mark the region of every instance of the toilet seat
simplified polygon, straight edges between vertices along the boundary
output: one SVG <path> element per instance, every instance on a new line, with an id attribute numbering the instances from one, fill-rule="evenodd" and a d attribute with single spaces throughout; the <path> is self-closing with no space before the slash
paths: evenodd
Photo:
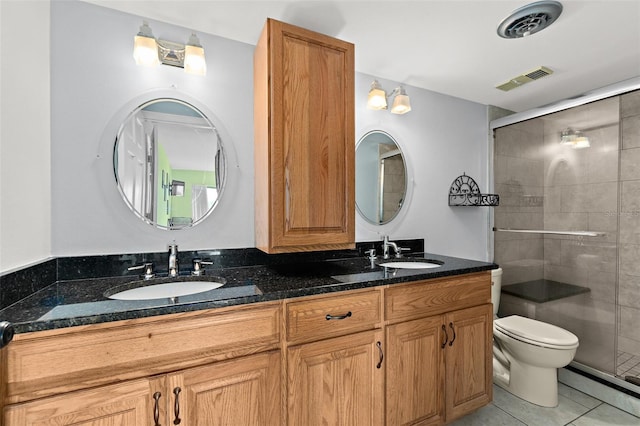
<path id="1" fill-rule="evenodd" d="M 573 349 L 578 347 L 578 338 L 572 333 L 564 329 L 551 324 L 515 315 L 494 320 L 494 326 L 497 330 L 506 335 L 513 338 L 533 345 L 555 349 Z"/>

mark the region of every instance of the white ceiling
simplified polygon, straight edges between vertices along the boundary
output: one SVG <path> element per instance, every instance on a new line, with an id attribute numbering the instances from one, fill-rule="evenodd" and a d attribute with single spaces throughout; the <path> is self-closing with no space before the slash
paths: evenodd
<path id="1" fill-rule="evenodd" d="M 424 0 L 402 1 L 376 0 L 311 1 L 291 0 L 282 1 L 150 0 L 85 0 L 91 3 L 254 45 L 267 16 L 355 43 L 356 49 L 356 71 L 484 104 L 493 105 L 519 112 L 576 96 L 607 85 L 640 76 L 640 0 L 561 0 L 563 11 L 558 20 L 546 29 L 527 37 L 518 39 L 503 39 L 496 34 L 498 24 L 514 10 L 528 4 L 534 0 Z M 499 91 L 495 86 L 540 66 L 553 69 L 553 74 L 508 92 Z"/>

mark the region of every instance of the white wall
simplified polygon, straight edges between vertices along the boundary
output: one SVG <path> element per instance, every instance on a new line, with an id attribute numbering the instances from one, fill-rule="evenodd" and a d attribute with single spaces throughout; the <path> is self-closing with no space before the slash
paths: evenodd
<path id="1" fill-rule="evenodd" d="M 0 234 L 0 271 L 7 271 L 36 262 L 51 256 L 50 160 L 49 42 L 50 14 L 49 1 L 0 1 Z"/>
<path id="2" fill-rule="evenodd" d="M 142 18 L 80 2 L 55 1 L 51 3 L 51 255 L 60 256 L 106 254 L 163 250 L 173 239 L 184 249 L 254 247 L 253 204 L 253 46 L 206 34 L 198 34 L 207 54 L 208 73 L 206 77 L 187 75 L 180 69 L 165 66 L 149 69 L 136 66 L 132 58 L 133 37 L 141 24 Z M 482 190 L 487 190 L 487 119 L 486 106 L 407 86 L 414 111 L 399 117 L 386 111 L 370 111 L 365 108 L 366 96 L 373 77 L 356 73 L 356 140 L 368 130 L 382 129 L 395 136 L 409 162 L 409 172 L 413 174 L 407 207 L 391 224 L 376 228 L 357 218 L 357 241 L 377 239 L 385 233 L 394 238 L 426 238 L 428 251 L 476 259 L 487 259 L 486 208 L 454 208 L 447 205 L 449 186 L 463 172 L 475 178 Z M 112 171 L 112 146 L 118 127 L 127 114 L 141 103 L 154 96 L 180 96 L 205 112 L 219 129 L 230 157 L 228 183 L 225 194 L 215 212 L 196 228 L 179 231 L 157 230 L 137 219 L 128 209 L 118 193 Z M 176 41 L 186 40 L 191 30 L 150 20 L 155 37 Z M 17 245 L 25 252 L 15 260 L 26 264 L 32 251 L 33 238 L 7 240 L 2 236 L 1 245 L 5 251 Z M 25 178 L 36 169 L 40 184 L 46 177 L 42 160 L 25 171 L 11 175 Z M 30 123 L 46 141 L 49 135 L 45 119 Z M 6 203 L 3 193 L 1 205 L 16 217 L 22 213 Z M 398 84 L 380 79 L 388 92 Z M 50 241 L 46 233 L 36 239 L 36 243 Z M 31 21 L 23 22 L 20 28 L 31 27 Z M 38 258 L 50 254 L 45 250 Z"/>
<path id="3" fill-rule="evenodd" d="M 363 74 L 356 74 L 356 141 L 373 128 L 384 130 L 393 135 L 403 151 L 410 173 L 408 197 L 397 219 L 384 226 L 373 226 L 357 217 L 356 237 L 358 241 L 377 240 L 387 233 L 393 239 L 424 238 L 427 251 L 436 253 L 481 260 L 490 260 L 487 251 L 487 217 L 490 207 L 448 207 L 448 192 L 453 181 L 464 172 L 475 179 L 482 192 L 489 192 L 487 175 L 488 153 L 488 133 L 487 106 L 409 86 L 405 88 L 411 100 L 412 111 L 403 115 L 392 114 L 388 111 L 375 111 L 366 109 L 366 96 L 375 77 Z M 377 79 L 388 93 L 398 86 L 397 82 Z"/>

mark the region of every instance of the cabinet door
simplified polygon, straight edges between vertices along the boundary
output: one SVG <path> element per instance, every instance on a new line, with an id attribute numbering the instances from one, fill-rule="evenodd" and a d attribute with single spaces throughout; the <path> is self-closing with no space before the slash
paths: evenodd
<path id="1" fill-rule="evenodd" d="M 93 389 L 74 392 L 60 396 L 52 397 L 21 404 L 15 404 L 5 408 L 4 417 L 4 424 L 14 426 L 52 426 L 71 425 L 94 426 L 136 426 L 153 424 L 154 401 L 149 380 L 142 379 L 109 386 L 105 386 Z"/>
<path id="2" fill-rule="evenodd" d="M 387 382 L 386 387 L 387 425 L 421 425 L 442 424 L 444 420 L 444 377 L 445 365 L 444 358 L 445 350 L 442 346 L 445 341 L 445 333 L 442 329 L 442 316 L 437 316 L 395 324 L 387 327 Z"/>
<path id="3" fill-rule="evenodd" d="M 466 414 L 489 403 L 492 399 L 492 304 L 451 312 L 444 317 L 449 336 L 449 343 L 447 343 L 446 366 L 446 410 L 447 422 Z"/>
<path id="4" fill-rule="evenodd" d="M 288 424 L 293 426 L 334 425 L 384 425 L 384 419 L 384 372 L 382 331 L 369 331 L 288 348 Z"/>
<path id="5" fill-rule="evenodd" d="M 280 425 L 281 411 L 280 351 L 275 351 L 235 359 L 195 368 L 172 374 L 167 377 L 167 424 L 180 424 L 192 426 L 213 426 L 220 425 L 257 426 Z"/>
<path id="6" fill-rule="evenodd" d="M 354 55 L 354 45 L 334 38 L 291 25 L 269 19 L 256 48 L 254 61 L 255 143 L 256 247 L 271 253 L 350 248 L 355 247 L 355 204 Z"/>

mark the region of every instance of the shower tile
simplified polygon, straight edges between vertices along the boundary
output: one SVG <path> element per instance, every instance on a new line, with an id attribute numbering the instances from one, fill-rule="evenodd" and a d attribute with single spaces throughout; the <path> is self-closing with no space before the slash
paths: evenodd
<path id="1" fill-rule="evenodd" d="M 571 213 L 567 212 L 565 213 L 554 213 L 546 214 L 544 218 L 544 229 L 551 230 L 584 230 L 588 225 L 588 213 Z"/>
<path id="2" fill-rule="evenodd" d="M 636 261 L 640 258 L 640 245 L 634 244 L 627 244 L 625 243 L 620 245 L 619 255 L 620 271 L 621 274 L 630 275 L 640 277 L 640 262 Z"/>
<path id="3" fill-rule="evenodd" d="M 519 420 L 530 426 L 564 425 L 576 419 L 587 412 L 588 408 L 570 399 L 563 395 L 558 396 L 559 403 L 557 408 L 549 408 L 536 406 L 525 401 L 515 396 L 500 388 L 494 387 L 494 405 L 500 408 Z"/>
<path id="4" fill-rule="evenodd" d="M 640 147 L 640 115 L 636 115 L 628 117 L 622 119 L 622 146 L 623 150 L 626 149 L 636 148 Z"/>
<path id="5" fill-rule="evenodd" d="M 596 183 L 566 186 L 562 188 L 561 212 L 598 212 L 615 211 L 617 208 L 617 182 L 607 182 L 603 183 Z"/>
<path id="6" fill-rule="evenodd" d="M 635 115 L 640 115 L 640 90 L 636 90 L 636 91 L 624 94 L 620 96 L 620 117 L 627 117 Z"/>
<path id="7" fill-rule="evenodd" d="M 619 214 L 620 218 L 620 243 L 635 244 L 640 244 L 640 210 L 635 212 L 623 212 Z"/>
<path id="8" fill-rule="evenodd" d="M 640 322 L 640 309 L 637 309 L 624 306 L 620 306 L 619 310 L 620 314 L 619 335 L 620 336 L 640 343 L 640 328 L 637 327 Z M 632 368 L 635 366 L 632 365 L 627 368 Z"/>
<path id="9" fill-rule="evenodd" d="M 621 151 L 620 166 L 620 179 L 624 181 L 625 180 L 636 180 L 640 179 L 640 148 L 634 148 L 630 149 L 625 149 Z"/>
<path id="10" fill-rule="evenodd" d="M 573 421 L 572 425 L 579 426 L 608 426 L 613 425 L 626 426 L 636 426 L 640 424 L 640 418 L 634 416 L 626 412 L 607 404 L 602 404 L 579 418 Z"/>
<path id="11" fill-rule="evenodd" d="M 620 274 L 619 279 L 619 304 L 625 306 L 632 307 L 636 307 L 640 306 L 640 277 L 636 276 L 628 275 L 624 274 Z"/>

